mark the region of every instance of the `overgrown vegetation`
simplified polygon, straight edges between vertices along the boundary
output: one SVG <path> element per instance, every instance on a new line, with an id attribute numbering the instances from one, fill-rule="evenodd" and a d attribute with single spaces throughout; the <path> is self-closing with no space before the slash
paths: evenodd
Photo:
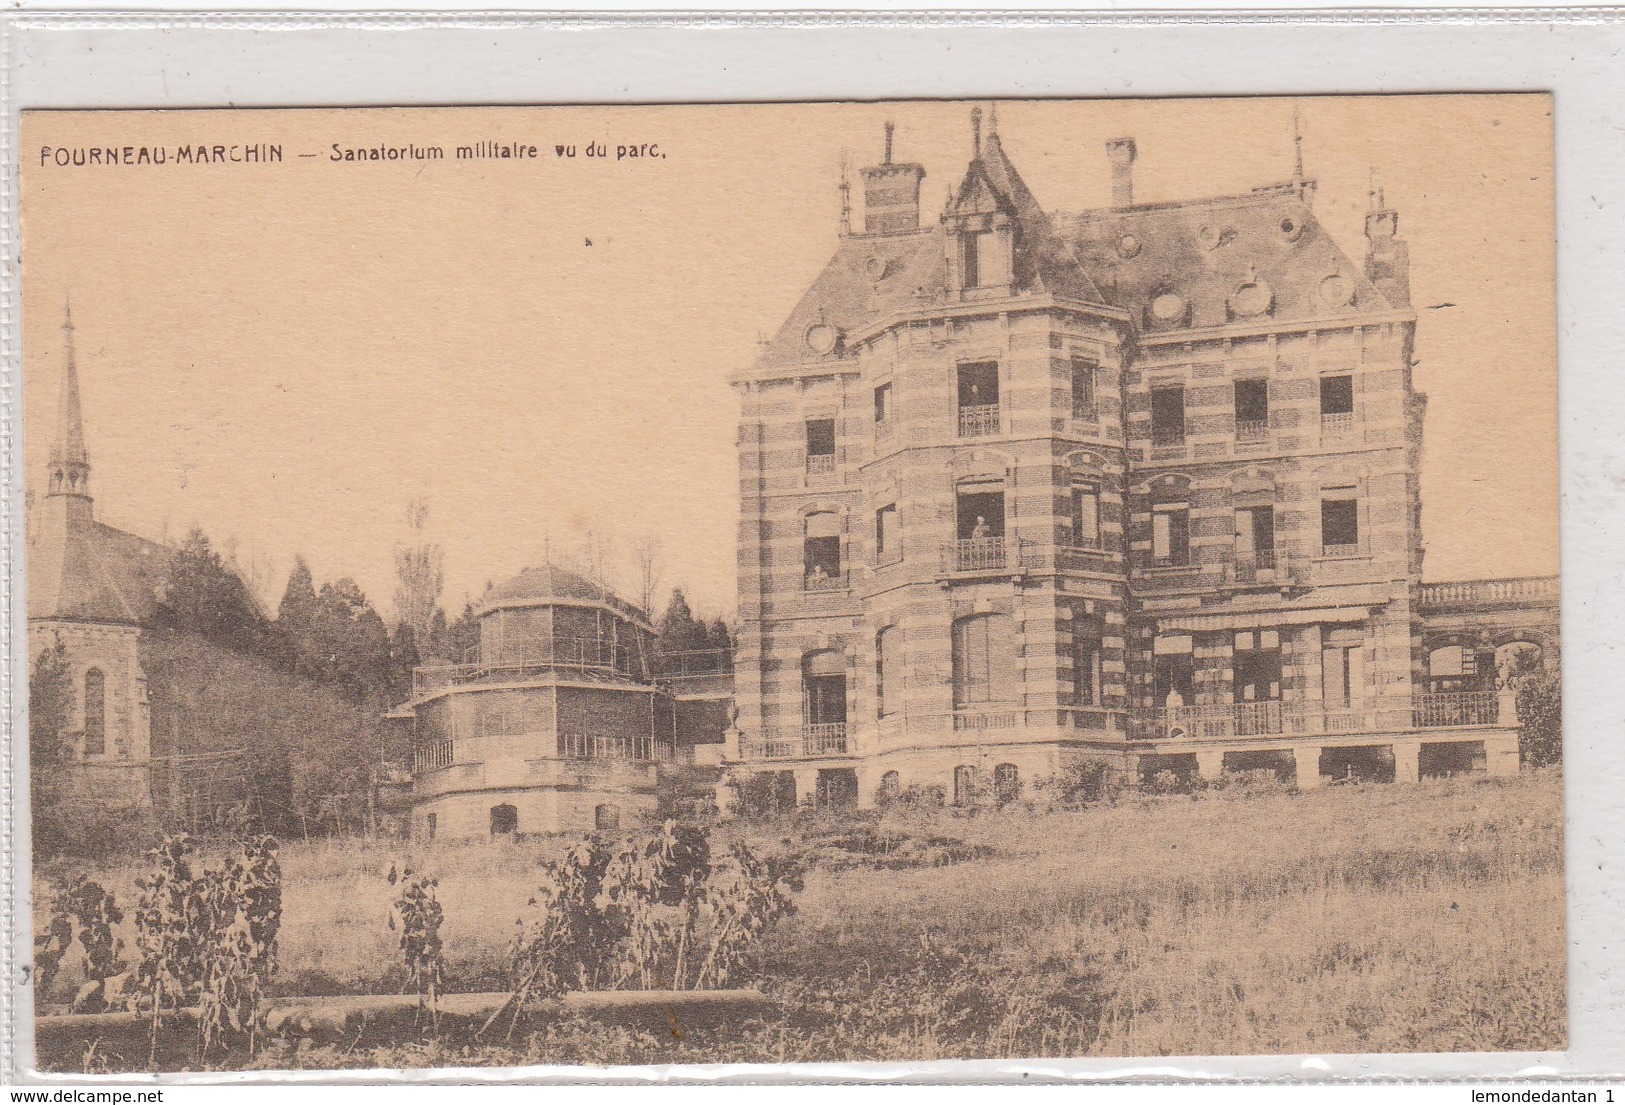
<path id="1" fill-rule="evenodd" d="M 1561 777 L 1544 769 L 1507 778 L 1459 777 L 1403 786 L 1335 787 L 1302 794 L 1257 778 L 1165 796 L 1139 791 L 1053 810 L 1036 785 L 1023 800 L 968 816 L 920 806 L 844 815 L 800 811 L 710 829 L 707 884 L 714 884 L 737 843 L 767 869 L 799 881 L 795 911 L 762 928 L 720 985 L 762 987 L 781 1011 L 709 1026 L 684 1023 L 680 1038 L 658 1024 L 610 1023 L 564 1013 L 478 1039 L 429 1037 L 294 1049 L 280 1042 L 263 1046 L 251 1065 L 273 1067 L 861 1060 L 1012 1056 L 1561 1049 L 1565 1038 Z M 515 987 L 529 950 L 559 976 L 550 986 L 642 984 L 635 960 L 615 951 L 583 970 L 548 948 L 625 947 L 626 919 L 608 917 L 604 884 L 621 846 L 544 839 L 446 846 L 410 857 L 414 872 L 438 881 L 445 988 L 454 992 Z M 399 891 L 384 876 L 397 856 L 391 844 L 333 840 L 290 845 L 276 993 L 380 993 L 400 989 L 400 957 L 382 920 Z M 675 886 L 699 861 L 674 846 L 643 885 Z M 701 912 L 684 956 L 689 985 L 702 968 L 714 918 Z M 71 877 L 58 865 L 41 873 L 39 924 Z M 82 872 L 123 900 L 131 872 L 98 868 Z M 651 958 L 651 984 L 672 984 L 676 941 Z M 74 955 L 50 986 L 64 1004 L 80 984 Z M 681 923 L 684 910 L 656 894 L 658 917 Z M 130 939 L 129 918 L 113 932 Z"/>

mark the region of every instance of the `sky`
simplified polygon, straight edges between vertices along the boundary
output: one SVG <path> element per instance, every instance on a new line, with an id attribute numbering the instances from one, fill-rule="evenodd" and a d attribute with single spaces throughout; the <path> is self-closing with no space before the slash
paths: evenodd
<path id="1" fill-rule="evenodd" d="M 27 487 L 39 490 L 56 418 L 64 304 L 71 301 L 97 516 L 127 531 L 176 542 L 195 524 L 234 555 L 273 607 L 297 553 L 321 580 L 352 576 L 388 616 L 408 501 L 428 500 L 428 537 L 444 547 L 448 610 L 528 565 L 607 547 L 611 578 L 632 593 L 634 547 L 659 540 L 663 586 L 681 585 L 701 613 L 731 615 L 735 604 L 737 402 L 726 381 L 782 322 L 837 245 L 840 164 L 878 161 L 884 121 L 897 122 L 896 157 L 926 166 L 922 208 L 933 218 L 971 155 L 967 103 L 25 113 L 23 136 L 24 443 Z M 1429 395 L 1422 487 L 1429 580 L 1557 571 L 1556 389 L 1550 100 L 1539 96 L 999 102 L 997 123 L 1006 151 L 1047 210 L 1079 210 L 1109 203 L 1106 140 L 1134 135 L 1138 203 L 1242 192 L 1291 177 L 1295 110 L 1319 220 L 1357 261 L 1373 168 L 1410 246 L 1418 322 L 1416 386 Z M 56 165 L 58 148 L 282 144 L 281 164 Z M 332 151 L 386 145 L 444 146 L 448 160 L 333 161 Z M 537 146 L 537 158 L 457 161 L 453 148 L 483 140 Z"/>

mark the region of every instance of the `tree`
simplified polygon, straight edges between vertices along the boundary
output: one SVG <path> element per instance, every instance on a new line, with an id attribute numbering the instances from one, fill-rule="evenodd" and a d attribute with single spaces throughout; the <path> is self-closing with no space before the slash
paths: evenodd
<path id="1" fill-rule="evenodd" d="M 663 653 L 705 650 L 708 646 L 706 625 L 695 617 L 681 588 L 673 590 L 666 609 L 657 626 L 657 647 Z"/>
<path id="2" fill-rule="evenodd" d="M 427 640 L 435 614 L 438 613 L 443 584 L 444 549 L 439 545 L 428 541 L 426 535 L 429 508 L 426 500 L 419 498 L 409 502 L 406 513 L 406 523 L 412 535 L 410 543 L 396 543 L 394 554 L 398 583 L 394 598 L 398 623 L 410 627 L 415 640 Z"/>
<path id="3" fill-rule="evenodd" d="M 317 612 L 317 596 L 311 571 L 303 556 L 297 555 L 279 606 L 275 626 L 279 643 L 280 661 L 284 669 L 309 679 L 319 679 L 322 669 L 319 647 L 313 638 Z"/>
<path id="4" fill-rule="evenodd" d="M 59 639 L 35 658 L 29 680 L 29 741 L 30 789 L 35 853 L 41 856 L 54 855 L 64 847 L 67 827 L 63 807 L 66 789 L 63 778 L 63 768 L 71 758 L 70 729 L 73 715 L 74 685 L 65 645 Z"/>
<path id="5" fill-rule="evenodd" d="M 394 681 L 390 671 L 390 645 L 388 632 L 382 619 L 353 580 L 347 577 L 323 585 L 318 593 L 313 638 L 318 643 L 323 664 L 323 682 L 340 687 L 354 702 L 387 697 L 387 691 Z"/>
<path id="6" fill-rule="evenodd" d="M 196 633 L 219 644 L 252 654 L 265 654 L 270 651 L 267 623 L 243 582 L 227 568 L 200 528 L 194 527 L 171 559 L 165 581 L 160 589 L 155 619 L 161 627 Z"/>
<path id="7" fill-rule="evenodd" d="M 652 613 L 663 572 L 662 544 L 658 536 L 652 533 L 644 533 L 633 546 L 634 565 L 636 574 L 637 596 L 638 606 L 647 613 Z"/>

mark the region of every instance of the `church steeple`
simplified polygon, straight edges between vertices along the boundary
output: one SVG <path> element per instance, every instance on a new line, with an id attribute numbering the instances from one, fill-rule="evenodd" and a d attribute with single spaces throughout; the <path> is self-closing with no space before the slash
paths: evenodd
<path id="1" fill-rule="evenodd" d="M 84 440 L 80 397 L 74 345 L 74 330 L 70 306 L 65 309 L 63 328 L 64 340 L 64 362 L 59 403 L 57 432 L 50 448 L 48 496 L 66 496 L 83 502 L 83 509 L 88 513 L 91 499 L 88 484 L 90 467 Z"/>

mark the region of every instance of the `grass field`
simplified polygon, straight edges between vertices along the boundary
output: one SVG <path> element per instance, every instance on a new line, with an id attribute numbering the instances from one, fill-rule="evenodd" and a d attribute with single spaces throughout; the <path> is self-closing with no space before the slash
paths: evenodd
<path id="1" fill-rule="evenodd" d="M 1566 1041 L 1561 776 L 1544 770 L 1506 779 L 1467 778 L 1298 792 L 1241 788 L 1180 796 L 1140 796 L 1070 814 L 1014 807 L 964 818 L 949 811 L 843 820 L 814 815 L 716 829 L 718 839 L 740 835 L 761 850 L 799 857 L 807 871 L 797 910 L 761 943 L 753 983 L 784 1001 L 782 1017 L 680 1035 L 565 1020 L 494 1046 L 424 1039 L 383 1048 L 271 1050 L 254 1059 L 262 1067 L 765 1061 L 1561 1049 Z M 390 864 L 407 861 L 441 877 L 448 990 L 502 989 L 504 951 L 538 863 L 566 842 L 539 840 L 449 847 L 413 856 L 385 842 L 289 843 L 282 856 L 286 882 L 278 989 L 285 993 L 392 992 L 403 989 L 387 924 Z M 51 893 L 78 865 L 57 864 L 37 873 L 36 921 Z M 133 903 L 133 868 L 90 872 Z"/>

